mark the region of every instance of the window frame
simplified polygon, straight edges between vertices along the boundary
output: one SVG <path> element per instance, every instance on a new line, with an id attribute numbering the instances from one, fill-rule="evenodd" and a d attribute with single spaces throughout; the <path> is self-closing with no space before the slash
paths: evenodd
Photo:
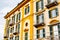
<path id="1" fill-rule="evenodd" d="M 40 0 L 36 2 L 36 12 L 40 11 L 38 10 L 43 10 L 44 9 L 44 0 L 43 1 L 41 0 Z M 41 6 L 39 8 L 39 5 L 43 5 Z M 41 3 L 41 4 L 38 3 L 42 2 Z"/>
<path id="2" fill-rule="evenodd" d="M 55 8 L 51 10 L 47 11 L 49 12 L 49 18 L 56 18 L 58 15 L 58 8 Z M 56 16 L 54 17 L 51 15 L 55 13 L 50 13 L 54 10 L 55 10 L 56 14 Z"/>
<path id="3" fill-rule="evenodd" d="M 37 33 L 37 39 L 40 38 L 45 38 L 46 34 L 45 36 L 45 28 L 40 29 L 38 29 L 36 35 Z M 43 31 L 44 29 L 43 35 L 42 33 L 43 37 L 40 37 L 41 34 L 40 33 L 41 30 Z"/>
<path id="4" fill-rule="evenodd" d="M 37 24 L 44 23 L 44 14 L 43 13 L 41 14 L 38 16 L 37 14 L 36 19 L 37 23 L 36 21 Z M 43 21 L 41 23 L 40 18 L 40 17 L 42 14 L 42 19 Z"/>

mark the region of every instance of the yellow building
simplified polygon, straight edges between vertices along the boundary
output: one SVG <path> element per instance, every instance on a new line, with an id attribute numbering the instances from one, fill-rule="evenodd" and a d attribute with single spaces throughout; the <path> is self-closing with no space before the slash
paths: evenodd
<path id="1" fill-rule="evenodd" d="M 23 0 L 23 1 L 19 3 L 16 7 L 6 14 L 4 17 L 6 19 L 6 23 L 4 29 L 4 40 L 60 40 L 60 0 Z"/>

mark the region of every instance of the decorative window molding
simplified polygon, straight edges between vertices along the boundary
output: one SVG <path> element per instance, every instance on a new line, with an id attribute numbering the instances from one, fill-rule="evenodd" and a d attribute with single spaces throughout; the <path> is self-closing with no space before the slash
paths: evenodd
<path id="1" fill-rule="evenodd" d="M 30 2 L 29 2 L 25 5 L 24 10 L 24 17 L 28 17 L 26 16 L 30 15 Z M 25 11 L 28 6 L 29 6 L 29 11 L 26 15 L 25 12 Z"/>

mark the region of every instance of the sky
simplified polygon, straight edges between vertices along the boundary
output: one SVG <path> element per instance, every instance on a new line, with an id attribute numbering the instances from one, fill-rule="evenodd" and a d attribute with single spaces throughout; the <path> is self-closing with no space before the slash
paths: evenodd
<path id="1" fill-rule="evenodd" d="M 4 28 L 5 21 L 4 16 L 15 7 L 18 6 L 16 5 L 22 1 L 23 0 L 0 0 L 0 40 L 3 40 Z"/>

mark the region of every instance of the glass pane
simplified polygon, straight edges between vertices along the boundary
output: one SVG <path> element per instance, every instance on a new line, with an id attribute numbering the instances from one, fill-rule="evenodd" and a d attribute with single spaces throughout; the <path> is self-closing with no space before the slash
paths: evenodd
<path id="1" fill-rule="evenodd" d="M 52 10 L 51 13 L 52 17 L 56 17 L 56 10 Z"/>
<path id="2" fill-rule="evenodd" d="M 44 19 L 43 18 L 43 14 L 39 16 L 39 23 L 42 23 Z"/>
<path id="3" fill-rule="evenodd" d="M 25 33 L 25 40 L 28 40 L 28 33 Z"/>
<path id="4" fill-rule="evenodd" d="M 40 30 L 40 38 L 43 38 L 43 30 Z"/>
<path id="5" fill-rule="evenodd" d="M 39 9 L 41 9 L 41 1 L 37 4 L 39 5 Z"/>

